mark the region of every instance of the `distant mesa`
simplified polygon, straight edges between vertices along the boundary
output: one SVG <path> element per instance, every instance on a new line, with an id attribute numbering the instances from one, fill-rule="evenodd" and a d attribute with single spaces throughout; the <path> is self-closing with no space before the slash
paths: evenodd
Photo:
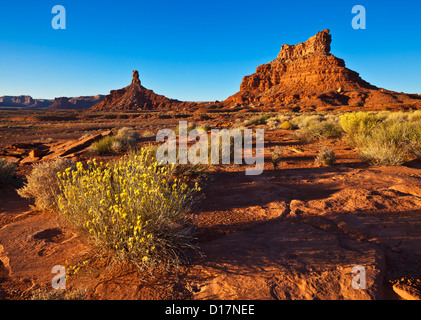
<path id="1" fill-rule="evenodd" d="M 104 99 L 104 95 L 89 96 L 73 97 L 70 98 L 66 97 L 55 98 L 54 100 L 50 99 L 34 99 L 30 96 L 4 96 L 0 97 L 0 106 L 4 109 L 8 108 L 11 109 L 29 109 L 33 110 L 40 109 L 54 110 L 77 109 L 86 109 L 91 107 L 95 104 L 100 102 Z"/>
<path id="2" fill-rule="evenodd" d="M 86 96 L 76 97 L 72 98 L 64 97 L 55 98 L 53 103 L 46 109 L 50 110 L 74 109 L 85 109 L 89 108 L 98 103 L 104 100 L 105 95 L 97 95 L 95 96 Z"/>
<path id="3" fill-rule="evenodd" d="M 18 96 L 4 96 L 0 97 L 0 107 L 18 108 L 22 108 L 41 109 L 45 108 L 52 104 L 52 100 L 44 99 L 34 99 L 30 96 L 26 95 L 22 95 Z"/>
<path id="4" fill-rule="evenodd" d="M 269 63 L 258 66 L 255 73 L 244 77 L 240 87 L 240 91 L 225 100 L 224 104 L 228 105 L 243 104 L 261 104 L 287 108 L 293 106 L 306 110 L 319 109 L 330 106 L 367 107 L 382 107 L 400 105 L 411 107 L 421 107 L 421 96 L 414 94 L 403 94 L 378 88 L 360 78 L 358 73 L 345 67 L 345 62 L 330 53 L 332 39 L 330 31 L 326 29 L 309 38 L 306 42 L 293 45 L 283 45 L 276 59 Z"/>
<path id="5" fill-rule="evenodd" d="M 195 103 L 188 102 L 184 102 L 174 99 L 168 98 L 162 95 L 156 94 L 151 90 L 144 88 L 141 84 L 138 71 L 134 70 L 132 74 L 132 80 L 130 85 L 118 90 L 112 90 L 109 95 L 106 95 L 103 101 L 95 105 L 90 109 L 98 111 L 135 111 L 144 110 L 167 109 L 177 109 L 189 106 L 189 107 L 195 105 Z"/>

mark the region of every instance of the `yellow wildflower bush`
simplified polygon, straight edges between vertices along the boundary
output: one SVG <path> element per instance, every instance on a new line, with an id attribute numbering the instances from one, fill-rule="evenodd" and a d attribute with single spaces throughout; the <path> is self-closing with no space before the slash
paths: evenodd
<path id="1" fill-rule="evenodd" d="M 75 171 L 70 168 L 58 174 L 61 184 L 62 195 L 59 200 L 59 211 L 67 220 L 81 231 L 89 236 L 99 247 L 114 252 L 117 259 L 132 262 L 142 269 L 155 267 L 159 265 L 164 266 L 176 265 L 180 263 L 181 256 L 185 249 L 194 247 L 191 243 L 193 229 L 187 214 L 191 206 L 193 198 L 200 189 L 198 185 L 188 186 L 185 182 L 174 177 L 173 166 L 160 166 L 150 150 L 143 149 L 138 153 L 127 156 L 112 164 L 105 164 L 96 160 L 90 161 L 84 166 L 81 162 L 77 163 Z"/>

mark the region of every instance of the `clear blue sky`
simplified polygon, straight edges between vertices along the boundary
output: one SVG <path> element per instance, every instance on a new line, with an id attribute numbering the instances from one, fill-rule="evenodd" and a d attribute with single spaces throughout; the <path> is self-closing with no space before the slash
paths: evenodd
<path id="1" fill-rule="evenodd" d="M 10 1 L 2 0 L 0 6 L 0 96 L 27 94 L 37 98 L 105 94 L 130 84 L 132 69 L 139 70 L 142 85 L 168 97 L 184 100 L 222 100 L 238 91 L 243 76 L 253 73 L 258 65 L 275 59 L 282 44 L 295 44 L 306 40 L 320 30 L 330 28 L 333 39 L 331 52 L 346 61 L 347 67 L 360 73 L 362 78 L 378 86 L 397 91 L 421 93 L 421 1 L 369 1 L 349 0 L 333 1 L 287 0 L 234 1 L 226 0 L 128 1 L 32 0 Z M 364 5 L 367 11 L 367 30 L 355 30 L 351 27 L 352 7 L 358 4 Z M 59 4 L 65 6 L 67 15 L 67 30 L 55 30 L 51 27 L 52 7 Z"/>

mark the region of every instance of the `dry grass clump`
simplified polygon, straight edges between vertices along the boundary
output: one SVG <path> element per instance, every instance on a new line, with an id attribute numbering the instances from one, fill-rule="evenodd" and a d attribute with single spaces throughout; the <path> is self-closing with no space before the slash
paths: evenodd
<path id="1" fill-rule="evenodd" d="M 281 146 L 275 146 L 274 150 L 271 153 L 271 161 L 274 167 L 274 170 L 277 170 L 278 166 L 280 163 L 282 159 L 282 154 L 283 150 Z"/>
<path id="2" fill-rule="evenodd" d="M 15 173 L 16 167 L 16 163 L 14 162 L 9 162 L 6 160 L 2 158 L 0 158 L 0 184 L 5 184 L 11 182 Z"/>
<path id="3" fill-rule="evenodd" d="M 75 168 L 75 164 L 72 160 L 64 158 L 57 158 L 56 160 L 49 162 L 42 162 L 34 165 L 30 175 L 27 176 L 27 181 L 23 187 L 17 190 L 18 194 L 24 198 L 31 198 L 35 199 L 35 206 L 38 210 L 53 211 L 58 210 L 57 201 L 59 194 L 60 196 L 59 181 L 56 173 L 69 169 Z"/>
<path id="4" fill-rule="evenodd" d="M 91 145 L 90 149 L 93 153 L 100 154 L 104 154 L 119 153 L 130 150 L 130 149 L 134 148 L 139 138 L 139 134 L 131 128 L 127 127 L 122 127 L 124 128 L 119 129 L 115 136 L 107 136 L 95 142 Z"/>
<path id="5" fill-rule="evenodd" d="M 297 139 L 309 142 L 318 141 L 318 140 L 339 138 L 343 135 L 343 131 L 339 123 L 330 121 L 322 121 L 318 122 L 308 122 L 307 126 L 303 127 L 294 134 Z"/>
<path id="6" fill-rule="evenodd" d="M 366 112 L 348 113 L 341 116 L 340 121 L 343 128 L 347 133 L 350 143 L 358 147 L 360 151 L 360 156 L 362 160 L 372 165 L 401 165 L 407 160 L 411 158 L 420 158 L 421 152 L 421 122 L 419 119 L 420 112 L 394 112 L 382 111 L 384 112 L 372 113 Z"/>
<path id="7" fill-rule="evenodd" d="M 385 122 L 370 131 L 371 132 L 357 134 L 354 139 L 356 144 L 360 150 L 361 159 L 373 165 L 401 165 L 407 160 L 412 157 L 420 158 L 421 152 L 421 123 Z"/>
<path id="8" fill-rule="evenodd" d="M 323 147 L 319 152 L 316 158 L 315 159 L 315 163 L 316 165 L 321 167 L 326 166 L 331 166 L 335 163 L 336 159 L 336 157 L 334 151 L 326 147 Z"/>
<path id="9" fill-rule="evenodd" d="M 116 260 L 132 262 L 141 269 L 152 269 L 158 266 L 166 267 L 177 265 L 182 261 L 182 255 L 185 249 L 192 248 L 193 225 L 187 215 L 195 195 L 200 189 L 197 184 L 193 187 L 188 186 L 185 181 L 174 178 L 173 166 L 160 166 L 149 150 L 141 150 L 139 154 L 125 157 L 118 162 L 110 164 L 98 163 L 94 160 L 84 165 L 78 162 L 75 170 L 70 169 L 58 174 L 62 193 L 59 197 L 59 212 L 78 230 L 89 237 L 100 248 L 108 252 L 112 252 Z"/>
<path id="10" fill-rule="evenodd" d="M 244 122 L 244 126 L 249 127 L 247 126 L 255 125 L 259 125 L 266 124 L 268 119 L 269 119 L 272 117 L 268 114 L 265 114 L 261 115 L 255 116 L 249 119 Z"/>
<path id="11" fill-rule="evenodd" d="M 47 290 L 46 287 L 35 290 L 30 298 L 32 300 L 85 300 L 86 294 L 87 289 L 67 289 Z"/>

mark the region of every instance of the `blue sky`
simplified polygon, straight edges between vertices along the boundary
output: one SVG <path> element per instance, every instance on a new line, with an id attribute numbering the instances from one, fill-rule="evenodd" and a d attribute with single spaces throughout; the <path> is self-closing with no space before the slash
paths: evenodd
<path id="1" fill-rule="evenodd" d="M 243 76 L 253 73 L 258 65 L 268 62 L 276 58 L 282 44 L 294 44 L 304 41 L 319 31 L 329 27 L 333 38 L 331 52 L 346 61 L 347 67 L 360 73 L 362 78 L 377 86 L 397 91 L 421 94 L 421 1 L 307 1 L 231 0 L 126 1 L 34 0 L 14 1 L 0 0 L 0 96 L 27 94 L 37 98 L 106 94 L 111 90 L 121 88 L 130 83 L 132 70 L 139 70 L 142 85 L 168 97 L 183 100 L 222 100 L 238 91 Z M 362 4 L 367 10 L 367 30 L 354 30 L 351 25 L 353 5 Z M 51 10 L 54 5 L 63 5 L 66 9 L 66 30 L 54 30 L 51 26 L 52 15 Z"/>

